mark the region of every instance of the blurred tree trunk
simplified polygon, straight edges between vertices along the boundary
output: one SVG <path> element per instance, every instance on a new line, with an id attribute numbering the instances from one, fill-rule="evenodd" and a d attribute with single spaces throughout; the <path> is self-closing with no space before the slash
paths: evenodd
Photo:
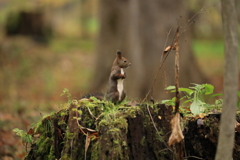
<path id="1" fill-rule="evenodd" d="M 221 160 L 232 159 L 232 155 L 234 144 L 234 139 L 235 131 L 234 129 L 236 121 L 237 96 L 238 82 L 238 33 L 237 26 L 238 28 L 237 18 L 237 14 L 235 9 L 236 3 L 235 5 L 236 0 L 222 0 L 222 15 L 223 27 L 225 42 L 225 61 L 224 84 L 224 97 L 223 110 L 221 118 L 220 128 L 219 139 L 216 157 L 215 160 Z"/>
<path id="2" fill-rule="evenodd" d="M 106 88 L 111 66 L 116 54 L 116 50 L 121 50 L 123 54 L 133 64 L 130 68 L 126 70 L 127 74 L 127 78 L 125 82 L 127 96 L 134 98 L 143 98 L 151 86 L 153 80 L 158 69 L 161 55 L 164 48 L 167 34 L 171 28 L 172 30 L 168 40 L 168 46 L 172 42 L 173 36 L 178 24 L 181 28 L 186 25 L 188 12 L 184 5 L 183 1 L 176 0 L 172 1 L 163 1 L 155 0 L 150 3 L 148 1 L 128 0 L 118 0 L 114 1 L 108 0 L 99 1 L 99 12 L 100 28 L 97 43 L 97 54 L 96 67 L 92 83 L 92 90 L 99 91 Z M 191 35 L 189 31 L 187 36 L 182 33 L 180 41 L 180 86 L 188 87 L 190 83 L 201 83 L 206 82 L 197 65 L 191 50 Z M 157 99 L 166 97 L 164 90 L 165 86 L 174 84 L 174 57 L 173 53 L 171 53 L 166 61 L 163 69 L 160 74 L 154 87 L 153 97 Z M 166 78 L 164 75 L 164 71 L 166 71 Z"/>

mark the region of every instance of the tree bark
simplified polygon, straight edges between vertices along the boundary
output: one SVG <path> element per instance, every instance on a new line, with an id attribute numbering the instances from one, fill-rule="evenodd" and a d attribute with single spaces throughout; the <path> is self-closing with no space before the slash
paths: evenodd
<path id="1" fill-rule="evenodd" d="M 224 97 L 223 110 L 221 118 L 220 129 L 219 140 L 217 149 L 216 160 L 221 160 L 232 159 L 232 155 L 234 144 L 234 127 L 236 120 L 237 97 L 238 81 L 238 45 L 237 16 L 235 8 L 235 0 L 222 0 L 222 17 L 224 34 L 225 42 L 225 62 L 224 85 Z"/>
<path id="2" fill-rule="evenodd" d="M 159 1 L 155 0 L 150 3 L 146 1 L 128 0 L 121 1 L 119 0 L 114 1 L 108 0 L 99 2 L 100 27 L 98 39 L 96 67 L 92 84 L 92 90 L 99 91 L 106 88 L 107 83 L 113 59 L 114 59 L 116 50 L 121 50 L 123 54 L 132 64 L 131 68 L 127 69 L 127 79 L 125 80 L 127 96 L 130 97 L 139 99 L 144 97 L 150 88 L 157 71 L 160 62 L 160 58 L 165 46 L 165 44 L 169 30 L 171 29 L 172 31 L 168 39 L 168 46 L 172 41 L 174 32 L 178 25 L 183 29 L 187 22 L 187 10 L 183 1 L 174 0 L 176 1 Z M 200 71 L 191 50 L 191 37 L 189 33 L 187 36 L 181 33 L 180 44 L 180 66 L 181 74 L 180 87 L 188 87 L 190 83 L 194 82 L 197 83 L 206 83 L 206 79 Z M 154 88 L 153 97 L 156 99 L 163 99 L 166 95 L 163 90 L 166 86 L 174 84 L 174 55 L 171 53 L 166 61 Z M 165 70 L 166 76 L 163 75 Z"/>

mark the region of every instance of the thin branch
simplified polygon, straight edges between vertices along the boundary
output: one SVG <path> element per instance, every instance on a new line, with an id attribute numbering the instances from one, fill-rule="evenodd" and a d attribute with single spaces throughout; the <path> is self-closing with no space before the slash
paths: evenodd
<path id="1" fill-rule="evenodd" d="M 180 34 L 180 35 L 188 30 L 189 30 L 190 26 L 194 23 L 194 20 L 193 19 L 199 14 L 203 13 L 205 6 L 202 8 L 200 8 L 202 9 L 195 14 L 189 19 L 188 20 L 188 21 L 184 27 L 183 26 L 183 30 Z"/>
<path id="2" fill-rule="evenodd" d="M 96 120 L 97 118 L 94 116 L 89 108 L 89 107 L 86 106 L 86 107 L 88 110 L 91 116 Z"/>
<path id="3" fill-rule="evenodd" d="M 162 68 L 165 61 L 169 54 L 172 49 L 173 44 L 174 46 L 174 39 L 173 41 L 170 47 L 166 52 L 166 48 L 165 50 L 166 46 L 166 44 L 168 40 L 169 35 L 171 31 L 170 29 L 167 35 L 167 38 L 165 43 L 165 47 L 164 49 L 161 56 L 160 63 L 158 70 L 155 76 L 151 86 L 145 97 L 141 102 L 141 103 L 145 102 L 147 98 L 153 89 L 155 83 L 158 75 L 161 69 Z M 174 37 L 175 40 L 176 33 Z"/>
<path id="4" fill-rule="evenodd" d="M 175 46 L 174 47 L 176 48 L 175 61 L 175 83 L 176 93 L 175 108 L 175 113 L 178 113 L 179 112 L 180 100 L 179 85 L 179 35 L 180 37 L 179 31 L 179 27 L 178 27 L 176 32 L 175 43 L 174 42 Z"/>

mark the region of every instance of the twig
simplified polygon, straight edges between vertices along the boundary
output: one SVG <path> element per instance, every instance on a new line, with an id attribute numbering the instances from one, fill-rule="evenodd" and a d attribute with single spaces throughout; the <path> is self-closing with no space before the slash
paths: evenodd
<path id="1" fill-rule="evenodd" d="M 96 120 L 97 118 L 94 116 L 89 108 L 89 107 L 86 106 L 91 116 Z"/>
<path id="2" fill-rule="evenodd" d="M 141 103 L 145 102 L 150 93 L 153 89 L 155 83 L 158 75 L 165 61 L 169 54 L 172 49 L 172 47 L 168 50 L 166 51 L 165 51 L 167 40 L 168 42 L 168 39 L 169 35 L 171 31 L 170 29 L 167 35 L 167 38 L 165 43 L 165 47 L 163 51 L 161 56 L 160 63 L 158 70 L 155 76 L 150 88 L 145 97 L 141 102 Z M 171 45 L 172 46 L 174 45 L 174 41 L 173 41 Z M 175 33 L 174 40 L 175 38 L 176 34 Z"/>
<path id="3" fill-rule="evenodd" d="M 179 111 L 180 101 L 179 86 L 179 36 L 180 36 L 179 32 L 179 28 L 178 26 L 176 33 L 175 41 L 174 45 L 175 45 L 174 47 L 176 48 L 175 61 L 175 81 L 176 93 L 175 108 L 175 113 L 178 113 Z"/>
<path id="4" fill-rule="evenodd" d="M 88 133 L 89 132 L 87 132 L 85 144 L 85 155 L 84 160 L 88 159 L 87 158 L 87 154 L 88 146 L 87 140 L 88 142 L 88 135 L 89 137 Z"/>
<path id="5" fill-rule="evenodd" d="M 205 7 L 205 6 L 202 8 L 200 8 L 202 9 L 195 14 L 189 19 L 188 20 L 188 21 L 184 27 L 183 26 L 183 30 L 180 34 L 180 35 L 188 30 L 190 27 L 194 22 L 194 20 L 193 20 L 198 14 L 202 13 Z"/>
<path id="6" fill-rule="evenodd" d="M 100 117 L 104 115 L 104 113 L 102 113 L 97 117 L 96 117 L 95 121 L 97 121 Z"/>
<path id="7" fill-rule="evenodd" d="M 167 35 L 167 36 L 164 47 L 163 52 L 164 54 L 165 49 L 167 46 L 167 44 L 168 38 L 170 34 L 172 29 L 170 29 Z M 160 64 L 162 62 L 163 56 L 164 55 L 163 53 L 160 60 Z"/>
<path id="8" fill-rule="evenodd" d="M 37 109 L 41 117 L 43 117 L 43 116 L 40 110 L 36 107 L 35 106 L 36 111 Z"/>

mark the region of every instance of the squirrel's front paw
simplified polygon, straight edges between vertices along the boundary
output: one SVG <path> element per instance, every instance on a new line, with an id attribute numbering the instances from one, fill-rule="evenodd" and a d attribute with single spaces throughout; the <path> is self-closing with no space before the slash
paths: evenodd
<path id="1" fill-rule="evenodd" d="M 127 77 L 123 74 L 121 74 L 120 73 L 119 78 L 125 79 Z"/>

